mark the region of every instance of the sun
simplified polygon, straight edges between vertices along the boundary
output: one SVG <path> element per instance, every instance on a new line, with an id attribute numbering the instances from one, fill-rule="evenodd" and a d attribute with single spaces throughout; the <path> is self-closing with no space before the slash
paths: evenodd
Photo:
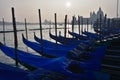
<path id="1" fill-rule="evenodd" d="M 66 2 L 66 7 L 70 7 L 71 6 L 71 2 L 69 1 Z"/>

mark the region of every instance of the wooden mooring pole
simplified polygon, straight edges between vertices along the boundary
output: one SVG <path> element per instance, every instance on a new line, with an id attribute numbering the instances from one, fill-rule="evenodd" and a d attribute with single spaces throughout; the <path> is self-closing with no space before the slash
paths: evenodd
<path id="1" fill-rule="evenodd" d="M 26 39 L 28 39 L 28 35 L 27 26 L 26 17 L 25 20 L 25 27 Z M 28 53 L 28 47 L 26 47 L 27 51 Z"/>
<path id="2" fill-rule="evenodd" d="M 41 17 L 41 13 L 40 9 L 38 9 L 39 19 L 40 32 L 40 36 L 41 40 L 43 39 L 42 30 Z M 44 44 L 43 41 L 41 42 L 42 54 L 44 52 L 43 47 Z"/>
<path id="3" fill-rule="evenodd" d="M 18 45 L 17 34 L 16 23 L 14 11 L 14 8 L 12 6 L 12 18 L 13 24 L 14 36 L 14 44 L 15 48 L 14 52 L 15 54 L 15 58 L 16 62 L 15 63 L 18 68 L 18 51 L 17 53 Z"/>
<path id="4" fill-rule="evenodd" d="M 74 19 L 75 17 L 73 15 L 72 20 L 72 32 L 74 32 Z"/>
<path id="5" fill-rule="evenodd" d="M 64 31 L 64 35 L 65 39 L 66 37 L 67 29 L 66 31 L 67 27 L 67 15 L 65 15 L 65 24 Z"/>
<path id="6" fill-rule="evenodd" d="M 66 31 L 67 27 L 66 29 L 67 25 L 67 15 L 65 15 L 65 24 L 64 31 L 64 35 L 65 39 L 66 37 L 67 29 Z M 64 41 L 66 44 L 66 39 Z"/>
<path id="7" fill-rule="evenodd" d="M 28 33 L 27 26 L 26 17 L 25 20 L 25 29 L 26 37 L 28 40 Z"/>
<path id="8" fill-rule="evenodd" d="M 83 33 L 83 17 L 81 17 L 81 32 L 83 35 L 82 31 Z"/>
<path id="9" fill-rule="evenodd" d="M 5 38 L 5 26 L 4 17 L 3 20 L 3 39 L 4 45 L 6 45 Z"/>
<path id="10" fill-rule="evenodd" d="M 87 33 L 89 29 L 89 19 L 87 17 Z"/>
<path id="11" fill-rule="evenodd" d="M 39 16 L 39 20 L 40 32 L 40 38 L 43 39 L 42 33 L 42 29 L 41 18 L 41 12 L 39 8 L 38 10 Z"/>
<path id="12" fill-rule="evenodd" d="M 55 12 L 54 16 L 55 14 L 55 35 L 57 38 L 57 16 Z M 57 39 L 56 41 L 56 48 L 57 46 Z"/>
<path id="13" fill-rule="evenodd" d="M 80 34 L 80 16 L 78 16 L 78 24 L 79 36 Z"/>
<path id="14" fill-rule="evenodd" d="M 102 32 L 101 34 L 102 30 L 102 15 L 100 13 L 100 42 L 102 42 Z"/>

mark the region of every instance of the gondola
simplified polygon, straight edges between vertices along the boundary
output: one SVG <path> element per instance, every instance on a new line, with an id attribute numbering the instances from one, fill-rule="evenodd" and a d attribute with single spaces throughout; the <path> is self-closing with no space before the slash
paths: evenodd
<path id="1" fill-rule="evenodd" d="M 34 32 L 34 37 L 35 41 L 36 41 L 43 44 L 43 46 L 52 48 L 56 48 L 60 49 L 58 48 L 67 49 L 72 49 L 77 47 L 78 46 L 73 46 L 60 44 L 59 43 L 57 44 L 53 42 L 43 39 L 38 38 L 35 34 Z"/>
<path id="2" fill-rule="evenodd" d="M 39 53 L 43 56 L 49 57 L 50 56 L 57 57 L 67 56 L 68 55 L 70 50 L 74 50 L 75 48 L 73 49 L 67 48 L 62 47 L 64 48 L 61 47 L 63 46 L 59 47 L 48 47 L 43 45 L 45 44 L 42 45 L 38 43 L 30 41 L 24 38 L 24 37 L 22 34 L 24 44 L 31 48 L 32 49 Z M 76 47 L 77 48 L 79 52 L 78 53 L 80 52 L 82 53 L 87 50 L 88 47 L 89 49 L 89 45 L 83 44 L 85 43 L 80 43 L 80 45 Z M 52 45 L 51 44 L 51 46 L 52 46 Z M 76 54 L 77 54 L 77 53 L 76 53 Z M 49 56 L 48 56 L 48 55 L 49 55 Z"/>
<path id="3" fill-rule="evenodd" d="M 53 34 L 49 33 L 49 36 L 53 39 L 61 43 L 61 44 L 72 45 L 78 45 L 83 42 L 86 43 L 91 44 L 93 43 L 89 40 L 77 40 L 73 38 L 64 38 L 66 37 L 51 35 Z"/>
<path id="4" fill-rule="evenodd" d="M 36 68 L 44 68 L 44 69 L 52 71 L 63 74 L 68 77 L 70 77 L 71 80 L 75 80 L 73 79 L 79 80 L 90 79 L 94 80 L 94 76 L 92 71 L 91 70 L 87 70 L 86 68 L 86 70 L 79 66 L 79 68 L 77 64 L 77 66 L 73 66 L 70 62 L 69 60 L 64 57 L 54 58 L 53 59 L 49 58 L 45 58 L 37 55 L 32 55 L 34 54 L 29 53 L 19 50 L 17 50 L 18 56 L 18 60 L 19 62 L 24 64 L 29 65 Z M 13 59 L 15 59 L 15 57 L 14 48 L 8 47 L 4 45 L 1 43 L 0 44 L 0 48 L 5 54 Z M 73 68 L 77 67 L 78 68 L 77 70 Z"/>
<path id="5" fill-rule="evenodd" d="M 106 34 L 108 35 L 100 34 L 98 36 L 98 34 L 85 31 L 81 33 L 83 33 L 83 34 L 88 36 L 89 37 L 97 40 L 104 39 L 112 38 L 120 35 L 118 34 L 120 33 L 115 34 L 117 33 Z"/>
<path id="6" fill-rule="evenodd" d="M 68 58 L 65 56 L 57 58 L 51 58 L 53 59 L 49 58 L 46 58 L 41 56 L 35 55 L 34 55 L 31 53 L 26 52 L 19 50 L 18 51 L 18 57 L 19 61 L 26 64 L 31 65 L 34 67 L 40 68 L 39 67 L 47 65 L 54 62 L 55 60 L 55 66 L 57 61 L 59 65 L 59 62 L 61 63 L 60 64 L 64 64 L 62 63 L 61 62 L 67 61 L 65 60 L 68 60 Z M 81 59 L 79 61 L 85 62 L 85 64 L 90 65 L 85 67 L 88 67 L 86 68 L 91 67 L 91 69 L 95 69 L 99 70 L 99 68 L 95 68 L 95 66 L 98 67 L 100 67 L 101 60 L 102 60 L 105 54 L 106 46 L 100 46 L 98 47 L 91 52 L 89 53 L 85 53 L 85 55 L 89 55 L 88 56 L 84 56 L 84 57 L 81 55 L 79 55 Z M 14 50 L 14 48 L 8 47 L 6 46 L 1 43 L 0 45 L 0 49 L 8 56 L 14 59 L 15 59 Z M 90 56 L 92 58 L 87 59 L 87 57 Z M 71 61 L 72 59 L 71 57 L 71 59 L 69 58 Z"/>
<path id="7" fill-rule="evenodd" d="M 99 29 L 94 29 L 95 32 L 100 34 L 107 35 L 113 34 L 120 33 L 120 29 L 118 28 L 108 27 L 110 28 L 101 28 L 101 30 Z"/>
<path id="8" fill-rule="evenodd" d="M 68 29 L 68 33 L 72 36 L 81 40 L 88 40 L 90 38 L 88 36 L 84 36 L 76 33 L 74 32 L 70 32 Z"/>
<path id="9" fill-rule="evenodd" d="M 100 37 L 98 34 L 85 31 L 81 33 L 85 35 L 86 35 L 91 38 L 97 39 L 101 38 Z M 101 37 L 102 37 L 102 36 L 101 35 Z"/>
<path id="10" fill-rule="evenodd" d="M 15 67 L 9 66 L 11 65 L 4 64 L 0 62 L 0 80 L 30 80 L 30 76 L 27 76 L 31 73 L 29 71 L 25 70 Z"/>
<path id="11" fill-rule="evenodd" d="M 22 69 L 14 66 L 14 67 L 10 65 L 8 65 L 4 63 L 1 63 L 0 61 L 0 80 L 41 80 L 45 79 L 54 80 L 66 80 L 69 78 L 66 79 L 64 75 L 62 74 L 57 73 L 47 70 L 40 68 L 38 69 L 33 71 L 27 70 Z"/>
<path id="12" fill-rule="evenodd" d="M 32 49 L 39 53 L 43 56 L 50 57 L 57 57 L 66 56 L 69 50 L 72 50 L 72 48 L 68 48 L 56 47 L 55 48 L 51 47 L 47 47 L 38 43 L 30 41 L 24 38 L 23 34 L 22 37 L 24 44 L 31 48 Z M 51 46 L 52 46 L 52 45 L 51 44 Z M 54 46 L 55 46 L 55 45 L 54 44 Z"/>

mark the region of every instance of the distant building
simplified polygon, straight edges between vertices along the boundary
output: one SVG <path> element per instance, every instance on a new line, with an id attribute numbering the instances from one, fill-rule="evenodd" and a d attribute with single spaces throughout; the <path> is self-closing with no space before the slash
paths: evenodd
<path id="1" fill-rule="evenodd" d="M 98 11 L 95 13 L 95 11 L 91 12 L 90 13 L 90 17 L 86 18 L 82 16 L 80 16 L 80 24 L 87 24 L 87 20 L 88 22 L 88 24 L 95 23 L 93 22 L 97 21 L 97 18 L 99 21 L 100 17 L 100 14 L 103 21 L 104 19 L 104 14 L 101 8 L 101 6 Z M 78 24 L 78 20 L 74 15 L 74 24 Z M 73 19 L 71 22 L 72 24 Z M 83 21 L 83 22 L 82 23 L 82 21 Z"/>
<path id="2" fill-rule="evenodd" d="M 100 14 L 103 20 L 104 18 L 104 14 L 101 8 L 101 6 L 97 12 L 96 14 L 94 11 L 90 13 L 90 22 L 94 23 L 98 18 L 99 21 L 100 17 Z"/>
<path id="3" fill-rule="evenodd" d="M 104 18 L 105 18 L 104 13 L 102 10 L 100 6 L 97 12 L 94 12 L 96 11 L 90 12 L 90 17 L 86 18 L 82 16 L 79 16 L 80 18 L 80 24 L 86 24 L 89 23 L 87 24 L 92 24 L 96 21 L 98 20 L 96 19 L 100 20 L 100 14 L 103 22 Z M 74 16 L 74 24 L 77 25 L 78 23 L 78 17 L 77 18 L 74 14 L 73 18 Z M 50 24 L 51 22 L 46 19 L 45 19 L 43 23 L 44 24 Z M 57 24 L 61 25 L 65 23 L 63 22 L 57 22 Z M 72 19 L 70 23 L 72 24 L 73 20 Z M 54 23 L 54 22 L 53 21 L 53 23 Z"/>

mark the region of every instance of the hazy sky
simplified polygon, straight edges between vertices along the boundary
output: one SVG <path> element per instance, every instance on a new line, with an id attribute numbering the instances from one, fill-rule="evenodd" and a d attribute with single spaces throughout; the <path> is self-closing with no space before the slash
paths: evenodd
<path id="1" fill-rule="evenodd" d="M 24 18 L 27 18 L 27 21 L 32 22 L 38 22 L 38 9 L 41 9 L 42 19 L 43 22 L 45 20 L 43 19 L 52 20 L 53 22 L 54 18 L 54 13 L 57 13 L 57 20 L 59 21 L 63 21 L 64 19 L 64 17 L 67 13 L 69 17 L 69 18 L 74 15 L 76 16 L 80 15 L 85 17 L 89 17 L 90 16 L 90 12 L 93 11 L 97 12 L 99 7 L 101 7 L 105 14 L 106 12 L 109 18 L 110 17 L 116 17 L 116 1 L 118 0 L 0 0 L 0 19 L 5 18 L 6 21 L 11 21 L 12 17 L 11 11 L 11 7 L 14 7 L 15 8 L 15 12 L 16 20 L 19 21 L 24 21 Z M 119 12 L 120 13 L 120 10 L 119 8 Z M 120 16 L 120 14 L 119 13 L 119 16 Z M 120 1 L 119 2 L 120 4 Z M 67 3 L 68 2 L 70 3 Z"/>

